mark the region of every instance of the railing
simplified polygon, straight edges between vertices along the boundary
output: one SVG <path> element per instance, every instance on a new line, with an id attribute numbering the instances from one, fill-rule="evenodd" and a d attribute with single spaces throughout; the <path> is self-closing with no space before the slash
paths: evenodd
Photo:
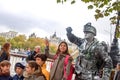
<path id="1" fill-rule="evenodd" d="M 27 56 L 28 55 L 23 54 L 19 54 L 13 53 L 14 54 L 10 54 L 10 60 L 11 66 L 10 73 L 11 71 L 11 76 L 15 75 L 15 71 L 14 67 L 17 62 L 24 62 L 22 63 L 26 64 L 26 60 L 25 60 Z M 46 68 L 49 72 L 50 70 L 51 64 L 53 61 L 49 59 L 47 59 L 46 64 Z M 74 80 L 75 75 L 73 75 L 72 80 Z"/>
<path id="2" fill-rule="evenodd" d="M 14 53 L 10 54 L 10 58 L 11 68 L 10 69 L 11 75 L 14 75 L 15 74 L 15 70 L 14 67 L 17 62 L 24 62 L 22 63 L 26 64 L 26 60 L 25 60 L 27 56 L 28 55 L 23 54 L 19 54 Z M 46 62 L 46 68 L 49 72 L 50 70 L 50 66 L 52 62 L 53 61 L 48 59 Z"/>

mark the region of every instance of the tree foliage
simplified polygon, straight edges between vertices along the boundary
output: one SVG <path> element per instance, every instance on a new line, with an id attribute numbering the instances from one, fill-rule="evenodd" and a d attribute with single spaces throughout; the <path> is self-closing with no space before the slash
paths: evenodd
<path id="1" fill-rule="evenodd" d="M 31 37 L 27 39 L 26 40 L 26 36 L 24 35 L 19 35 L 13 38 L 7 39 L 4 37 L 0 37 L 0 43 L 1 47 L 5 42 L 10 42 L 11 44 L 11 48 L 13 49 L 17 49 L 15 48 L 20 49 L 24 49 L 31 48 L 31 50 L 34 50 L 35 46 L 38 46 L 36 45 L 41 46 L 41 51 L 44 52 L 45 46 L 45 40 L 42 38 Z M 50 53 L 55 53 L 56 51 L 57 45 L 51 43 L 50 48 Z"/>
<path id="2" fill-rule="evenodd" d="M 118 12 L 120 12 L 120 0 L 81 0 L 82 2 L 87 3 L 88 3 L 88 9 L 95 9 L 95 14 L 94 15 L 96 20 L 98 20 L 100 18 L 107 17 L 105 16 L 115 15 L 110 18 L 111 24 L 117 24 L 117 20 L 119 20 L 119 25 L 120 23 L 120 14 L 118 17 Z M 120 25 L 115 26 L 118 28 L 116 32 L 116 37 L 119 37 L 120 39 Z M 63 3 L 67 1 L 68 0 L 57 0 L 57 3 Z M 78 1 L 76 0 L 71 0 L 71 4 L 73 4 Z"/>
<path id="3" fill-rule="evenodd" d="M 19 35 L 17 36 L 12 39 L 11 40 L 11 44 L 12 44 L 14 48 L 23 48 L 25 44 L 24 44 L 26 40 L 26 36 L 24 35 Z"/>
<path id="4" fill-rule="evenodd" d="M 7 40 L 3 37 L 0 37 L 0 45 L 3 45 L 6 41 Z"/>
<path id="5" fill-rule="evenodd" d="M 106 16 L 108 16 L 112 13 L 114 12 L 117 13 L 115 12 L 120 11 L 120 1 L 118 0 L 114 1 L 110 0 L 80 0 L 85 3 L 89 3 L 88 8 L 89 9 L 95 9 L 96 14 L 95 15 L 96 20 L 100 18 L 102 18 Z M 57 0 L 57 3 L 61 3 L 62 2 L 63 3 L 67 1 L 68 0 Z M 71 4 L 73 4 L 78 0 L 71 0 Z M 116 19 L 118 18 L 114 16 L 113 18 Z M 111 17 L 111 19 L 112 19 L 112 18 Z M 114 24 L 114 23 L 113 22 L 113 24 Z"/>

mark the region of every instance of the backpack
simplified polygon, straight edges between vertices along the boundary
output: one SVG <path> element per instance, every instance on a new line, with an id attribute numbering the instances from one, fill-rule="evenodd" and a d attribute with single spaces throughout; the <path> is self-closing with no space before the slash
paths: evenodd
<path id="1" fill-rule="evenodd" d="M 75 70 L 73 66 L 73 63 L 70 68 L 70 72 L 68 76 L 66 74 L 66 68 L 68 67 L 66 67 L 68 63 L 68 60 L 70 56 L 68 55 L 66 55 L 64 62 L 64 76 L 66 79 L 67 80 L 72 80 L 72 75 L 74 74 L 74 70 Z"/>

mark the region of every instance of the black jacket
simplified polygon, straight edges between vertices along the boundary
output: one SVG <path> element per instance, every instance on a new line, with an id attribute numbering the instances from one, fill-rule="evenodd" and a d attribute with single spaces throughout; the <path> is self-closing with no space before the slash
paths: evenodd
<path id="1" fill-rule="evenodd" d="M 34 60 L 35 61 L 34 55 L 35 57 L 36 53 L 35 51 L 31 51 L 30 55 L 28 55 L 28 58 L 27 56 L 26 61 Z"/>
<path id="2" fill-rule="evenodd" d="M 20 78 L 17 74 L 13 76 L 13 80 L 24 80 L 24 76 L 20 76 Z"/>
<path id="3" fill-rule="evenodd" d="M 9 60 L 9 57 L 8 57 L 6 52 L 4 51 L 3 51 L 0 56 L 0 62 L 2 62 L 4 60 Z"/>

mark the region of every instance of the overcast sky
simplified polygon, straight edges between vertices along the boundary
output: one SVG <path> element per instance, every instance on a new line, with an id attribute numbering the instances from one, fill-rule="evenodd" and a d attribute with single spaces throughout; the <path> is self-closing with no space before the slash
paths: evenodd
<path id="1" fill-rule="evenodd" d="M 95 20 L 94 15 L 94 10 L 89 10 L 87 9 L 87 5 L 79 0 L 73 5 L 69 4 L 71 3 L 69 2 L 62 4 L 57 4 L 56 0 L 0 0 L 0 32 L 6 32 L 10 30 L 12 30 L 16 31 L 20 33 L 26 34 L 27 36 L 34 32 L 35 32 L 38 37 L 43 37 L 43 38 L 47 36 L 48 37 L 51 35 L 56 31 L 58 37 L 60 37 L 63 39 L 67 39 L 66 34 L 66 27 L 70 26 L 73 28 L 73 32 L 76 36 L 80 37 L 84 37 L 83 32 L 83 27 L 87 22 L 91 22 L 93 26 L 97 29 L 97 34 L 96 38 L 101 41 L 103 40 L 107 42 L 110 42 L 110 31 L 114 36 L 114 30 L 115 24 L 114 26 L 110 26 L 110 23 L 109 18 L 100 19 L 97 21 Z M 112 28 L 112 31 L 109 30 Z"/>

